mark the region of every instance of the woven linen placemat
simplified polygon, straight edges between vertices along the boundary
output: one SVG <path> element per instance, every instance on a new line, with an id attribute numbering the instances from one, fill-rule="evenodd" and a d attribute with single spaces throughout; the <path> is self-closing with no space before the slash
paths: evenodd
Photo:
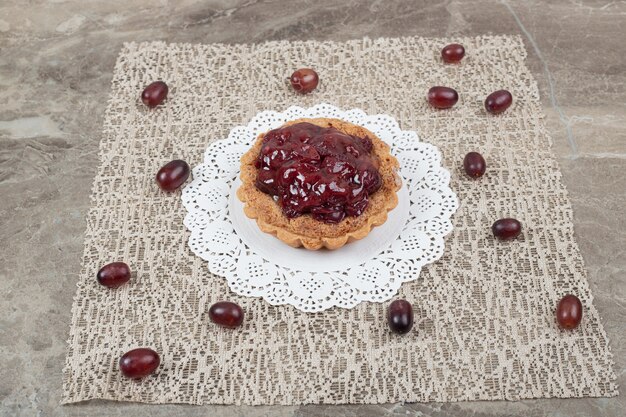
<path id="1" fill-rule="evenodd" d="M 256 45 L 203 45 L 130 42 L 123 47 L 115 68 L 101 145 L 101 161 L 95 180 L 87 223 L 83 266 L 74 303 L 63 386 L 63 402 L 76 402 L 95 398 L 156 403 L 241 404 L 368 403 L 514 399 L 544 397 L 612 396 L 618 394 L 607 337 L 594 307 L 582 258 L 573 236 L 572 211 L 544 122 L 536 83 L 525 64 L 526 53 L 520 37 L 486 36 L 454 39 L 466 46 L 467 56 L 459 66 L 440 63 L 440 49 L 451 40 L 413 38 L 318 42 L 272 42 Z M 394 116 L 405 130 L 417 130 L 421 139 L 439 147 L 460 202 L 443 259 L 424 268 L 418 279 L 403 285 L 398 296 L 414 303 L 416 328 L 404 337 L 389 332 L 385 318 L 387 303 L 363 303 L 350 310 L 336 308 L 315 314 L 305 314 L 290 306 L 272 306 L 261 299 L 239 297 L 230 292 L 224 280 L 209 273 L 205 262 L 189 252 L 180 193 L 162 194 L 153 180 L 158 167 L 178 157 L 194 166 L 201 162 L 207 145 L 265 109 L 282 110 L 293 104 L 308 107 L 321 102 Z M 137 382 L 122 377 L 117 360 L 126 350 L 142 346 L 151 347 L 161 354 L 162 363 L 157 374 Z M 554 319 L 555 305 L 566 292 L 580 296 L 586 313 L 579 329 L 569 332 L 559 330 Z M 207 316 L 210 304 L 229 299 L 242 305 L 248 318 L 242 328 L 228 331 L 212 324 Z M 115 291 L 99 286 L 94 278 L 100 266 L 113 261 L 126 261 L 134 272 L 131 282 Z M 303 66 L 315 68 L 322 78 L 319 88 L 307 97 L 295 94 L 286 81 L 293 70 Z M 433 110 L 424 99 L 428 88 L 437 85 L 453 86 L 461 95 L 456 107 L 446 111 Z M 160 78 L 172 87 L 166 105 L 150 111 L 138 99 L 144 86 Z M 523 222 L 523 236 L 511 242 L 494 241 L 490 228 L 496 219 L 511 216 Z M 487 94 L 503 88 L 513 92 L 514 104 L 501 116 L 487 115 L 482 104 Z M 462 159 L 468 151 L 480 151 L 486 158 L 489 170 L 480 181 L 469 180 L 462 172 Z"/>

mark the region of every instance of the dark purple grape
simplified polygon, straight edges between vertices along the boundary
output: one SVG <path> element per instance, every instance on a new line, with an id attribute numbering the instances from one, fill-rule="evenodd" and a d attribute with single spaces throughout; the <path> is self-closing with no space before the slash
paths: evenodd
<path id="1" fill-rule="evenodd" d="M 158 368 L 160 361 L 159 355 L 153 350 L 148 348 L 138 348 L 127 352 L 120 358 L 119 363 L 120 370 L 126 377 L 134 379 L 142 378 L 151 374 Z"/>
<path id="2" fill-rule="evenodd" d="M 392 331 L 399 334 L 404 334 L 410 331 L 413 325 L 413 319 L 414 321 L 412 306 L 407 300 L 395 300 L 390 305 L 388 311 L 388 323 Z"/>
<path id="3" fill-rule="evenodd" d="M 128 282 L 131 276 L 131 272 L 129 267 L 126 263 L 120 262 L 113 262 L 102 267 L 97 274 L 97 280 L 102 285 L 111 288 L 116 288 Z"/>
<path id="4" fill-rule="evenodd" d="M 490 94 L 485 101 L 485 107 L 487 111 L 493 114 L 498 114 L 503 112 L 509 108 L 512 103 L 512 96 L 510 92 L 506 90 L 500 90 Z"/>
<path id="5" fill-rule="evenodd" d="M 209 316 L 212 321 L 217 324 L 225 327 L 232 328 L 238 327 L 242 324 L 244 317 L 244 313 L 241 307 L 233 302 L 221 301 L 223 302 L 218 302 L 212 305 L 209 310 Z"/>
<path id="6" fill-rule="evenodd" d="M 190 167 L 185 161 L 179 160 L 173 160 L 162 167 L 158 172 L 156 176 L 156 180 L 160 188 L 168 192 L 174 191 L 180 187 L 187 179 L 190 173 Z"/>
<path id="7" fill-rule="evenodd" d="M 168 87 L 166 83 L 162 81 L 156 81 L 147 86 L 143 91 L 141 97 L 143 103 L 148 107 L 153 108 L 157 106 L 163 102 L 166 98 L 168 93 Z"/>
<path id="8" fill-rule="evenodd" d="M 457 63 L 461 61 L 465 54 L 465 50 L 463 46 L 459 44 L 449 44 L 442 49 L 441 54 L 442 58 L 445 63 Z"/>
<path id="9" fill-rule="evenodd" d="M 558 304 L 556 311 L 556 315 L 557 321 L 560 327 L 567 330 L 575 329 L 581 322 L 583 314 L 583 309 L 581 301 L 575 296 L 570 294 L 563 297 Z"/>
<path id="10" fill-rule="evenodd" d="M 482 177 L 485 172 L 486 168 L 486 163 L 482 155 L 476 152 L 469 152 L 464 159 L 464 169 L 467 175 L 473 178 L 477 178 Z"/>
<path id="11" fill-rule="evenodd" d="M 319 82 L 319 77 L 317 73 L 312 69 L 308 68 L 302 68 L 297 70 L 291 75 L 290 80 L 292 87 L 298 92 L 304 94 L 309 93 L 314 90 L 317 86 Z"/>
<path id="12" fill-rule="evenodd" d="M 458 93 L 454 89 L 447 87 L 440 86 L 436 86 L 431 88 L 428 92 L 428 102 L 434 107 L 440 109 L 448 109 L 452 107 L 457 103 L 458 99 Z"/>
<path id="13" fill-rule="evenodd" d="M 516 238 L 521 232 L 521 224 L 518 220 L 511 218 L 505 218 L 498 220 L 493 224 L 492 229 L 494 236 L 502 240 L 508 240 Z"/>

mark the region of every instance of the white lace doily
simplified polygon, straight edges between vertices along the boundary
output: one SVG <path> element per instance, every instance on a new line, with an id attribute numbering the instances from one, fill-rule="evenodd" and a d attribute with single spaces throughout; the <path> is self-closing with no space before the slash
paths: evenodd
<path id="1" fill-rule="evenodd" d="M 396 120 L 388 115 L 368 115 L 358 109 L 343 111 L 325 103 L 309 108 L 291 107 L 283 112 L 265 111 L 254 117 L 248 125 L 234 128 L 227 139 L 213 142 L 205 152 L 204 163 L 193 168 L 193 181 L 183 189 L 182 201 L 188 212 L 183 223 L 192 232 L 188 244 L 194 253 L 207 261 L 210 272 L 225 277 L 231 290 L 240 295 L 262 297 L 271 304 L 290 304 L 303 311 L 314 312 L 335 306 L 350 308 L 363 301 L 382 302 L 392 297 L 403 282 L 417 279 L 422 266 L 440 258 L 444 249 L 444 238 L 452 229 L 450 218 L 458 206 L 457 196 L 449 187 L 450 174 L 441 164 L 441 154 L 435 146 L 420 142 L 416 132 L 401 130 Z M 241 203 L 232 195 L 236 189 L 241 157 L 251 146 L 259 134 L 278 127 L 287 121 L 303 117 L 325 117 L 338 118 L 367 128 L 388 144 L 400 163 L 400 174 L 406 189 L 399 192 L 400 204 L 390 213 L 389 220 L 361 241 L 351 243 L 335 251 L 310 251 L 292 248 L 273 237 L 258 231 L 253 220 L 247 219 L 241 213 Z M 325 266 L 316 269 L 310 266 L 316 264 Z"/>

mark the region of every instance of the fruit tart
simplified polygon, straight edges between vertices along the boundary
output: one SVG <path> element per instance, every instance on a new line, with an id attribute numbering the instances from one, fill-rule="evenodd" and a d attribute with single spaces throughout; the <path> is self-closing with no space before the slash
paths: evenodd
<path id="1" fill-rule="evenodd" d="M 236 194 L 243 203 L 246 216 L 255 220 L 262 231 L 273 235 L 293 247 L 304 247 L 311 250 L 340 248 L 347 243 L 365 237 L 373 227 L 383 224 L 387 219 L 387 213 L 397 206 L 398 201 L 397 192 L 402 184 L 397 172 L 399 165 L 395 157 L 391 156 L 389 146 L 367 129 L 338 119 L 314 118 L 291 121 L 278 128 L 259 135 L 253 147 L 241 157 L 241 185 Z"/>

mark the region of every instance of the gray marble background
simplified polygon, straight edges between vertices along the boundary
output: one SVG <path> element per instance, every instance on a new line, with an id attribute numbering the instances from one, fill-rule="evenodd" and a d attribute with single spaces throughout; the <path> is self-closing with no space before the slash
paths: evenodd
<path id="1" fill-rule="evenodd" d="M 529 53 L 528 64 L 538 81 L 554 145 L 574 209 L 575 232 L 589 272 L 589 280 L 615 356 L 618 384 L 626 386 L 626 252 L 626 1 L 553 1 L 501 2 L 488 0 L 431 2 L 386 0 L 374 1 L 273 1 L 123 0 L 0 0 L 0 339 L 0 415 L 13 416 L 342 416 L 494 416 L 498 415 L 543 416 L 624 416 L 626 404 L 623 396 L 607 399 L 547 399 L 512 402 L 476 402 L 437 404 L 406 404 L 339 406 L 264 407 L 145 405 L 97 401 L 60 407 L 61 377 L 69 326 L 71 304 L 79 271 L 89 194 L 98 161 L 98 144 L 114 62 L 123 41 L 165 40 L 173 42 L 234 43 L 284 39 L 322 39 L 342 40 L 364 37 L 417 35 L 433 37 L 486 34 L 522 34 Z"/>

